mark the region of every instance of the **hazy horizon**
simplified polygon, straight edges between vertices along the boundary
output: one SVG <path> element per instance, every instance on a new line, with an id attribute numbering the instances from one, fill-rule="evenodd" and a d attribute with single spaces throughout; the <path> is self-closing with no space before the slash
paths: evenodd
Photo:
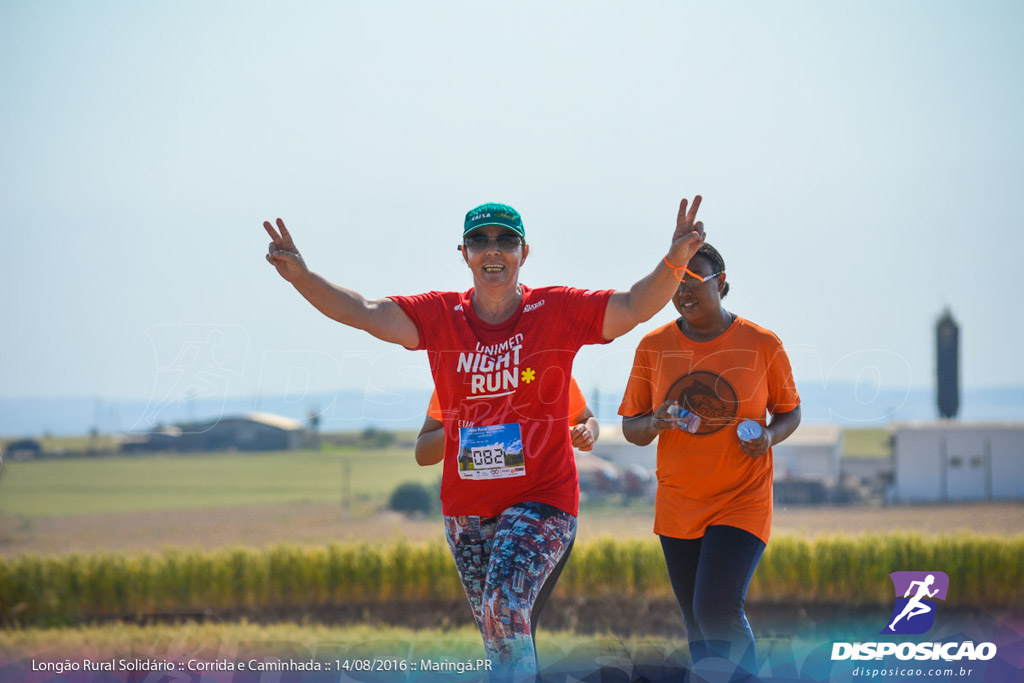
<path id="1" fill-rule="evenodd" d="M 319 416 L 321 431 L 361 430 L 367 428 L 414 430 L 422 425 L 430 390 L 409 388 L 364 392 L 345 390 L 300 396 L 279 395 L 228 397 L 179 402 L 171 399 L 162 402 L 97 399 L 93 397 L 0 398 L 0 438 L 27 437 L 49 434 L 58 436 L 83 435 L 95 428 L 99 433 L 112 434 L 149 431 L 158 426 L 206 422 L 263 411 L 306 422 L 312 413 Z M 856 384 L 845 382 L 826 387 L 802 387 L 803 425 L 836 424 L 846 427 L 884 427 L 893 423 L 938 419 L 934 394 L 927 390 L 881 389 L 868 395 L 858 391 Z M 1024 422 L 1024 386 L 965 389 L 961 395 L 961 409 L 957 419 L 962 422 Z M 583 388 L 589 405 L 605 427 L 619 423 L 617 412 L 622 390 Z"/>

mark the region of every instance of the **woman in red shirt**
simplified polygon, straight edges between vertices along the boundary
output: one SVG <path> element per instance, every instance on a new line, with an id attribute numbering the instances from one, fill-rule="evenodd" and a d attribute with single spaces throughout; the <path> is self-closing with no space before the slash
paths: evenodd
<path id="1" fill-rule="evenodd" d="M 272 241 L 266 258 L 284 279 L 326 316 L 408 349 L 426 349 L 444 417 L 445 450 L 441 494 L 446 536 L 490 658 L 502 677 L 534 676 L 537 666 L 530 625 L 531 608 L 575 534 L 580 493 L 568 426 L 568 386 L 573 358 L 583 344 L 605 343 L 627 332 L 659 311 L 676 290 L 675 264 L 687 263 L 704 239 L 703 225 L 695 219 L 701 197 L 682 201 L 668 251 L 651 272 L 626 291 L 590 291 L 564 287 L 531 288 L 519 283 L 519 271 L 529 255 L 522 219 L 512 206 L 485 203 L 466 214 L 460 250 L 473 278 L 473 288 L 464 292 L 434 292 L 372 300 L 332 283 L 308 269 L 283 221 L 263 224 Z"/>

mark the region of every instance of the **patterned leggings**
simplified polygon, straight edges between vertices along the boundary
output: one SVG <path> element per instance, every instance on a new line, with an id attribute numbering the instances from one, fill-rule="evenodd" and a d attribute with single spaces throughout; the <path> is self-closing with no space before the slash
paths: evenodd
<path id="1" fill-rule="evenodd" d="M 544 503 L 526 502 L 509 507 L 497 517 L 485 518 L 477 516 L 444 516 L 446 536 L 476 622 L 483 638 L 485 650 L 499 676 L 533 676 L 538 669 L 532 626 L 561 571 L 575 537 L 577 522 L 576 517 Z"/>

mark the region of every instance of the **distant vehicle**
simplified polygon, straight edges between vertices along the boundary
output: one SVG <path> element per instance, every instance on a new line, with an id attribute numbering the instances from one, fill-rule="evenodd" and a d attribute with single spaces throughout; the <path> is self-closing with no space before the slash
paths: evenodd
<path id="1" fill-rule="evenodd" d="M 7 443 L 7 457 L 11 459 L 30 459 L 39 457 L 42 452 L 42 446 L 38 441 L 31 439 L 22 439 Z"/>

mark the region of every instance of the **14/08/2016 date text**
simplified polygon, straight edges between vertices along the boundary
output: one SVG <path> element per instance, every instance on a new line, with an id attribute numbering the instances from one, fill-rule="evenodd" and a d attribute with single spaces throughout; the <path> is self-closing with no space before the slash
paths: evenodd
<path id="1" fill-rule="evenodd" d="M 459 674 L 486 671 L 491 671 L 491 661 L 484 659 L 457 661 L 422 659 L 417 662 L 403 659 L 379 659 L 372 659 L 334 660 L 338 670 L 356 672 L 360 671 L 373 672 L 404 671 L 415 672 L 449 672 Z"/>

